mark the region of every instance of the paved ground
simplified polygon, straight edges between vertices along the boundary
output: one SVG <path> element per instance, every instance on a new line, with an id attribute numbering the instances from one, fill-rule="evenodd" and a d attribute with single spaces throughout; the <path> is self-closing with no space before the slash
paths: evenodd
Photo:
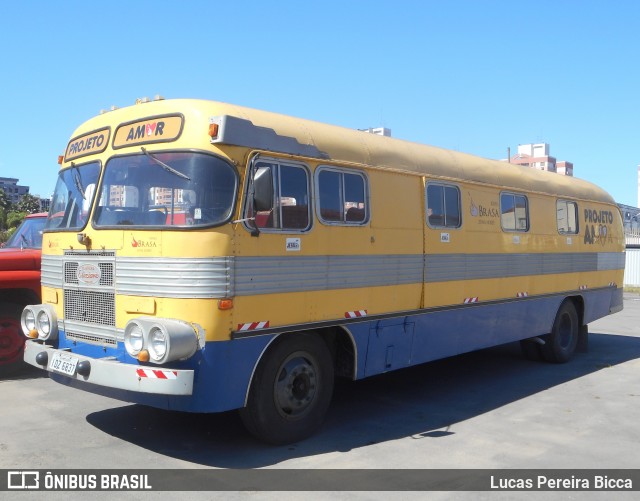
<path id="1" fill-rule="evenodd" d="M 590 350 L 564 366 L 532 362 L 522 359 L 518 345 L 503 346 L 357 382 L 339 383 L 326 424 L 318 435 L 302 443 L 281 447 L 264 446 L 248 436 L 234 413 L 215 415 L 195 415 L 167 412 L 111 400 L 54 383 L 34 369 L 0 382 L 0 469 L 99 468 L 290 468 L 294 469 L 327 468 L 351 469 L 362 468 L 507 468 L 640 468 L 640 354 L 640 296 L 627 294 L 624 311 L 590 325 Z M 239 493 L 236 498 L 297 499 L 297 494 Z M 333 495 L 342 499 L 383 499 L 375 493 L 356 492 Z M 563 493 L 564 499 L 601 499 L 604 493 Z M 514 493 L 486 493 L 479 496 L 513 499 Z M 147 493 L 131 493 L 126 499 L 152 499 Z M 448 499 L 451 494 L 429 493 L 429 498 Z M 460 492 L 453 497 L 473 499 L 478 496 Z M 199 498 L 208 500 L 212 494 L 202 493 Z"/>

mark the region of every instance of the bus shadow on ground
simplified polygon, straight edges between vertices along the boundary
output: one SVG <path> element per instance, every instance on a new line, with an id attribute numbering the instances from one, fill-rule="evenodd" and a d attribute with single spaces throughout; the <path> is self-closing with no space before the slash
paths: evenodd
<path id="1" fill-rule="evenodd" d="M 16 367 L 6 368 L 0 365 L 0 381 L 19 380 L 25 380 L 43 378 L 48 377 L 47 372 L 24 363 Z"/>
<path id="2" fill-rule="evenodd" d="M 342 381 L 336 385 L 333 401 L 322 429 L 308 440 L 285 446 L 267 446 L 248 436 L 236 412 L 216 414 L 194 414 L 165 411 L 138 405 L 131 405 L 92 413 L 86 418 L 90 424 L 111 435 L 157 453 L 199 465 L 222 468 L 254 468 L 274 465 L 290 459 L 349 450 L 373 444 L 411 436 L 419 438 L 441 438 L 452 434 L 449 427 L 558 385 L 640 357 L 640 338 L 605 334 L 589 334 L 589 353 L 580 353 L 568 364 L 549 364 L 525 360 L 520 353 L 519 344 L 511 344 L 454 357 L 358 381 Z"/>

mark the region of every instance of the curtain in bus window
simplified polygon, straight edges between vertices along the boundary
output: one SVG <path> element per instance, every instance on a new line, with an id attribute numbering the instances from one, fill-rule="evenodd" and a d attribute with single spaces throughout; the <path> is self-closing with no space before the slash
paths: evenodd
<path id="1" fill-rule="evenodd" d="M 528 230 L 527 202 L 526 197 L 519 195 L 515 195 L 515 207 L 516 225 L 516 229 L 524 231 Z"/>
<path id="2" fill-rule="evenodd" d="M 342 213 L 341 174 L 334 171 L 324 170 L 318 175 L 319 191 L 319 195 L 320 215 L 323 220 L 330 222 L 337 222 L 342 221 Z"/>
<path id="3" fill-rule="evenodd" d="M 344 198 L 345 218 L 346 222 L 362 222 L 366 219 L 365 200 L 364 178 L 359 175 L 345 173 L 343 174 L 344 184 Z"/>
<path id="4" fill-rule="evenodd" d="M 307 173 L 303 168 L 291 166 L 280 165 L 280 195 L 279 199 L 281 214 L 281 229 L 306 229 L 309 225 L 309 207 L 308 184 Z"/>
<path id="5" fill-rule="evenodd" d="M 458 188 L 451 186 L 445 186 L 444 189 L 445 211 L 445 226 L 450 227 L 459 227 L 461 223 L 460 212 L 460 200 Z"/>

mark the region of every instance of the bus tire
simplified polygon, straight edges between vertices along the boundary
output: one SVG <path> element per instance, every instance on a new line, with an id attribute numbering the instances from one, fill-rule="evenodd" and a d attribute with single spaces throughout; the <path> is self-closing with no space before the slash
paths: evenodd
<path id="1" fill-rule="evenodd" d="M 332 357 L 329 348 L 319 336 L 312 333 L 289 334 L 275 341 L 259 362 L 252 380 L 246 406 L 240 410 L 240 416 L 247 430 L 257 438 L 270 444 L 279 445 L 295 442 L 308 437 L 320 427 L 330 403 L 333 391 L 334 374 Z"/>
<path id="2" fill-rule="evenodd" d="M 580 331 L 579 318 L 574 303 L 568 299 L 561 304 L 556 316 L 551 333 L 543 336 L 545 343 L 542 347 L 542 355 L 547 362 L 556 363 L 564 363 L 570 360 L 573 356 L 576 350 Z"/>

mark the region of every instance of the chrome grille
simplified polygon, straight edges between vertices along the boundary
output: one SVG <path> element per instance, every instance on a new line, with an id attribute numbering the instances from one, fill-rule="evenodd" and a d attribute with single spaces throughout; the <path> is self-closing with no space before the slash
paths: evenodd
<path id="1" fill-rule="evenodd" d="M 77 251 L 65 251 L 63 259 L 61 277 L 63 281 L 64 297 L 64 320 L 66 329 L 65 334 L 69 340 L 103 346 L 116 347 L 118 342 L 115 318 L 115 252 L 102 250 L 89 252 Z M 86 284 L 79 281 L 77 273 L 79 267 L 84 264 L 92 264 L 100 268 L 100 281 L 95 284 Z"/>
<path id="2" fill-rule="evenodd" d="M 96 335 L 84 334 L 76 332 L 70 331 L 66 331 L 66 338 L 70 340 L 76 341 L 80 341 L 85 343 L 98 345 L 103 346 L 108 346 L 117 347 L 117 340 L 114 338 L 107 338 L 102 336 Z"/>
<path id="3" fill-rule="evenodd" d="M 101 274 L 99 285 L 103 286 L 112 287 L 114 284 L 114 262 L 99 262 L 98 264 Z M 79 262 L 75 261 L 67 261 L 64 265 L 64 283 L 78 285 L 79 283 L 77 276 L 77 273 Z"/>
<path id="4" fill-rule="evenodd" d="M 64 291 L 64 314 L 65 320 L 71 320 L 115 327 L 115 296 L 113 292 L 107 292 L 87 291 L 71 289 Z"/>

